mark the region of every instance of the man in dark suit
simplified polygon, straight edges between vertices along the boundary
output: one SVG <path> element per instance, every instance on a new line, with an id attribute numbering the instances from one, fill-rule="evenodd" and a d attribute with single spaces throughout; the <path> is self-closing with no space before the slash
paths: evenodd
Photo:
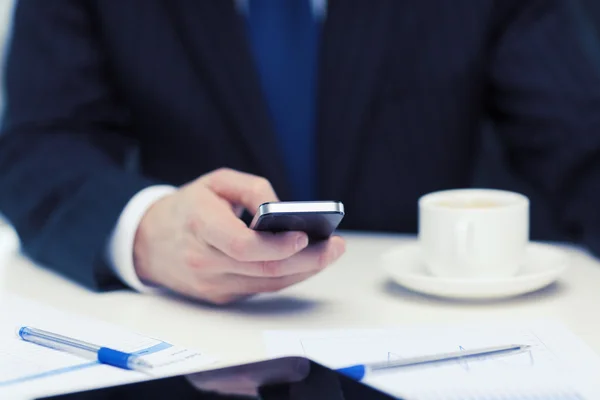
<path id="1" fill-rule="evenodd" d="M 252 213 L 260 203 L 280 199 L 340 199 L 348 210 L 342 229 L 414 232 L 417 226 L 416 201 L 425 192 L 470 185 L 482 121 L 491 120 L 510 158 L 511 168 L 547 197 L 561 226 L 571 237 L 600 252 L 600 119 L 600 63 L 597 43 L 576 1 L 548 0 L 347 0 L 343 1 L 277 0 L 122 0 L 19 0 L 7 67 L 7 107 L 0 146 L 0 209 L 17 229 L 26 254 L 93 289 L 106 290 L 128 285 L 142 291 L 163 287 L 215 303 L 226 303 L 255 293 L 273 291 L 306 279 L 336 260 L 344 251 L 344 241 L 336 236 L 319 247 L 306 246 L 306 237 L 296 232 L 280 235 L 259 234 L 247 228 L 237 213 L 241 207 Z"/>
<path id="2" fill-rule="evenodd" d="M 597 34 L 600 34 L 600 2 L 593 0 L 584 0 L 583 5 L 595 29 Z"/>

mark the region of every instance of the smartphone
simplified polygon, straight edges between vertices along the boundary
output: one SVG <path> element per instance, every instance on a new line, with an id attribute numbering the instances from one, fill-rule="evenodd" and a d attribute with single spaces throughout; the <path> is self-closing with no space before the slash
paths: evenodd
<path id="1" fill-rule="evenodd" d="M 310 242 L 316 242 L 325 240 L 331 236 L 335 231 L 345 215 L 343 202 L 335 201 L 301 201 L 293 202 L 271 202 L 262 204 L 258 209 L 250 225 L 250 228 L 259 231 L 266 231 L 274 233 L 288 231 L 301 231 L 307 234 Z"/>

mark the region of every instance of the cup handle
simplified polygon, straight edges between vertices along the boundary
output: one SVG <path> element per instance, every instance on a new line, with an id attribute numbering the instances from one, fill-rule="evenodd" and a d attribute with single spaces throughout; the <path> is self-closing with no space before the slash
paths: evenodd
<path id="1" fill-rule="evenodd" d="M 472 252 L 473 248 L 473 234 L 474 228 L 472 222 L 468 221 L 461 221 L 456 225 L 455 230 L 455 245 L 458 257 L 463 260 L 468 259 Z"/>

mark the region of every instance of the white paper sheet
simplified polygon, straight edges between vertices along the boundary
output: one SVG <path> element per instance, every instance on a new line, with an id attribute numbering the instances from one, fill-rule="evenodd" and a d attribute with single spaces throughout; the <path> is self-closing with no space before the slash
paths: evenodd
<path id="1" fill-rule="evenodd" d="M 0 398 L 32 398 L 38 396 L 54 394 L 143 380 L 158 376 L 165 376 L 197 370 L 214 362 L 215 358 L 195 350 L 182 348 L 160 340 L 136 334 L 112 325 L 80 316 L 69 314 L 15 297 L 0 296 Z M 162 366 L 153 370 L 151 376 L 137 372 L 101 365 L 96 362 L 23 341 L 16 334 L 17 327 L 26 325 L 61 334 L 104 346 L 141 355 L 152 364 Z"/>
<path id="2" fill-rule="evenodd" d="M 274 357 L 293 355 L 305 356 L 330 367 L 337 368 L 357 364 L 486 347 L 511 344 L 527 344 L 531 346 L 530 351 L 513 355 L 497 356 L 466 362 L 462 361 L 433 366 L 414 367 L 370 375 L 364 382 L 394 395 L 409 399 L 452 400 L 456 399 L 485 400 L 548 399 L 563 400 L 600 399 L 600 360 L 595 353 L 562 325 L 549 321 L 540 321 L 529 324 L 514 324 L 404 327 L 387 329 L 363 329 L 312 331 L 267 331 L 264 336 L 269 356 Z"/>

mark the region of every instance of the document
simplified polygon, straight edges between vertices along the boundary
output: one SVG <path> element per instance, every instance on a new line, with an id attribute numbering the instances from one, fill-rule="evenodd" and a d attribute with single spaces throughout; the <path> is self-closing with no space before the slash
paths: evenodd
<path id="1" fill-rule="evenodd" d="M 0 295 L 0 398 L 31 398 L 137 381 L 198 370 L 216 361 L 214 357 L 192 349 L 182 348 L 160 340 L 133 333 L 116 326 L 81 316 L 66 313 L 17 297 Z M 146 361 L 159 367 L 152 369 L 152 375 L 117 368 L 100 364 L 93 360 L 84 358 L 24 341 L 17 336 L 17 329 L 22 326 L 29 326 L 45 330 L 114 349 L 143 356 Z"/>
<path id="2" fill-rule="evenodd" d="M 478 324 L 455 326 L 442 326 L 396 327 L 388 329 L 368 329 L 293 331 L 268 331 L 263 335 L 269 356 L 274 357 L 293 355 L 304 356 L 332 368 L 420 356 L 514 344 L 524 344 L 532 347 L 522 352 L 435 364 L 407 367 L 368 374 L 363 381 L 392 395 L 408 399 L 450 400 L 467 398 L 471 400 L 515 400 L 519 399 L 538 400 L 546 399 L 567 400 L 600 399 L 600 358 L 584 343 L 560 323 L 553 321 L 538 321 L 529 323 Z"/>

